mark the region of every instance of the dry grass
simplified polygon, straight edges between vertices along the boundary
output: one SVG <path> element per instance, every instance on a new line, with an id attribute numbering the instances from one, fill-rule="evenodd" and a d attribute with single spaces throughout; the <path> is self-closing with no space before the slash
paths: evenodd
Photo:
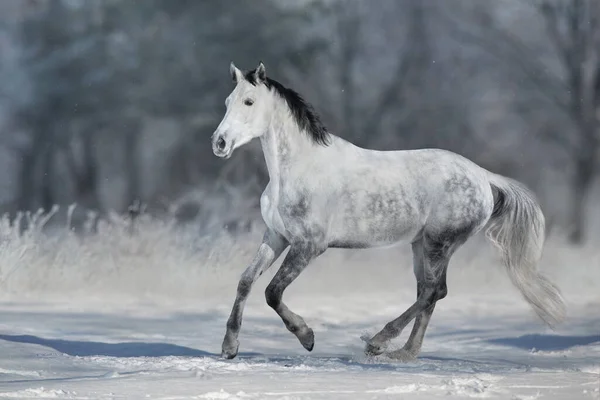
<path id="1" fill-rule="evenodd" d="M 262 235 L 262 223 L 255 223 L 249 233 L 233 235 L 223 229 L 200 230 L 195 224 L 180 226 L 171 218 L 164 220 L 141 214 L 133 226 L 129 218 L 113 214 L 107 220 L 100 223 L 95 234 L 78 235 L 63 227 L 44 229 L 46 221 L 41 215 L 30 217 L 29 228 L 20 234 L 16 224 L 5 217 L 0 220 L 0 299 L 7 301 L 33 301 L 43 303 L 66 300 L 75 304 L 86 301 L 119 304 L 129 302 L 196 307 L 200 305 L 225 310 L 230 307 L 239 275 L 253 255 Z M 341 296 L 358 301 L 385 293 L 392 299 L 405 300 L 415 298 L 409 245 L 394 248 L 361 250 L 330 250 L 317 260 L 289 289 L 286 295 L 289 299 L 302 298 L 312 293 L 337 299 Z M 546 242 L 542 267 L 563 290 L 568 303 L 600 303 L 600 250 L 597 245 L 600 234 L 596 228 L 586 246 L 579 248 L 568 245 L 562 237 L 555 235 Z M 492 248 L 479 236 L 458 251 L 450 265 L 448 302 L 459 301 L 466 296 L 495 297 L 524 304 L 512 287 Z M 257 284 L 257 291 L 262 290 L 274 273 L 274 267 Z M 252 298 L 256 301 L 263 301 L 260 293 Z"/>

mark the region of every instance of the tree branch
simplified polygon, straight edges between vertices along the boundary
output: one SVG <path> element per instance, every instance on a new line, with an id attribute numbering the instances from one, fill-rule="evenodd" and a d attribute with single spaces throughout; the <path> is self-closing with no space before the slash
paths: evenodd
<path id="1" fill-rule="evenodd" d="M 570 64 L 571 55 L 569 47 L 566 43 L 566 39 L 562 35 L 560 31 L 560 23 L 558 17 L 557 5 L 552 3 L 550 0 L 543 0 L 538 8 L 540 13 L 540 14 L 544 16 L 546 28 L 555 48 L 566 65 Z"/>
<path id="2" fill-rule="evenodd" d="M 369 129 L 377 133 L 381 128 L 382 119 L 390 110 L 392 106 L 397 109 L 401 108 L 402 104 L 400 100 L 400 94 L 406 86 L 407 80 L 406 78 L 411 67 L 412 61 L 410 58 L 405 56 L 399 61 L 390 81 L 385 87 L 385 89 L 381 94 L 377 103 L 372 107 L 370 115 L 366 118 L 363 130 Z"/>
<path id="3" fill-rule="evenodd" d="M 534 52 L 509 33 L 493 27 L 488 27 L 488 30 L 492 30 L 493 34 L 479 34 L 460 27 L 460 24 L 447 14 L 446 19 L 452 35 L 463 42 L 475 45 L 501 61 L 507 66 L 514 68 L 532 82 L 540 92 L 564 112 L 570 113 L 570 103 L 564 96 L 568 90 L 561 78 L 553 75 L 548 70 L 539 60 L 531 55 Z"/>

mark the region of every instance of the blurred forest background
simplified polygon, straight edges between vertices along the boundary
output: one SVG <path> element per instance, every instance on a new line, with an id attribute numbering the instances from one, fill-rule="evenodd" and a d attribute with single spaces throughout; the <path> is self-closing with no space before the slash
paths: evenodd
<path id="1" fill-rule="evenodd" d="M 599 209 L 598 177 L 600 169 L 600 0 L 167 0 L 1 0 L 0 5 L 0 211 L 15 217 L 19 211 L 60 208 L 53 218 L 62 224 L 70 204 L 78 204 L 69 220 L 76 229 L 93 213 L 101 218 L 112 210 L 126 214 L 133 204 L 144 204 L 147 212 L 155 216 L 173 216 L 180 222 L 204 231 L 224 227 L 232 231 L 243 230 L 259 219 L 259 195 L 268 179 L 259 143 L 250 143 L 226 162 L 213 156 L 209 139 L 224 113 L 224 100 L 232 88 L 228 70 L 230 61 L 247 70 L 264 61 L 269 75 L 298 91 L 313 104 L 331 131 L 361 146 L 385 150 L 438 147 L 455 151 L 494 171 L 523 181 L 537 193 L 545 210 L 549 230 L 566 234 L 574 244 L 586 241 L 592 214 Z"/>

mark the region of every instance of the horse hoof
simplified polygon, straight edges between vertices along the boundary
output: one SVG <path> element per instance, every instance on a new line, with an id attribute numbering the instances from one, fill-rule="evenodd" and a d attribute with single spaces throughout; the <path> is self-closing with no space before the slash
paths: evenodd
<path id="1" fill-rule="evenodd" d="M 237 352 L 234 352 L 222 351 L 221 356 L 224 360 L 225 359 L 229 360 L 234 358 L 237 356 Z"/>
<path id="2" fill-rule="evenodd" d="M 236 357 L 238 352 L 239 344 L 240 343 L 236 340 L 231 343 L 226 340 L 223 342 L 221 357 L 225 359 L 232 359 Z"/>
<path id="3" fill-rule="evenodd" d="M 307 332 L 301 336 L 298 337 L 300 341 L 300 342 L 305 349 L 310 352 L 313 350 L 314 346 L 314 333 L 312 329 L 308 328 Z"/>
<path id="4" fill-rule="evenodd" d="M 385 350 L 385 346 L 383 345 L 379 345 L 368 342 L 366 345 L 365 350 L 365 354 L 369 356 L 375 356 L 383 354 Z"/>

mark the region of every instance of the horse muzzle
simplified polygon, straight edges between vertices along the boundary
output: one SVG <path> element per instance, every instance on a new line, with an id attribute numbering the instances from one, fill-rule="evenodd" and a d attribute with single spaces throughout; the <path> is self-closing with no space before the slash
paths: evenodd
<path id="1" fill-rule="evenodd" d="M 214 155 L 218 157 L 227 159 L 231 157 L 234 148 L 233 144 L 234 144 L 233 140 L 228 140 L 225 134 L 217 134 L 213 135 L 212 142 L 212 147 Z"/>

